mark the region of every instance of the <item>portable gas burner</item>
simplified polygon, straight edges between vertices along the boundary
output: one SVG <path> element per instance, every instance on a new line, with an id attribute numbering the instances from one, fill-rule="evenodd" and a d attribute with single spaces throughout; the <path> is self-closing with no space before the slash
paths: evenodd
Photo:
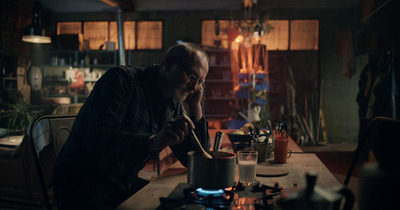
<path id="1" fill-rule="evenodd" d="M 210 189 L 196 188 L 190 187 L 183 190 L 185 199 L 193 203 L 205 204 L 218 205 L 229 205 L 232 203 L 234 195 L 233 191 L 228 191 L 224 189 Z"/>
<path id="2" fill-rule="evenodd" d="M 255 209 L 276 209 L 274 205 L 275 196 L 278 196 L 282 188 L 277 184 L 273 186 L 262 185 L 258 184 L 252 187 L 248 186 L 246 187 L 240 182 L 231 187 L 224 189 L 206 189 L 193 187 L 186 183 L 180 183 L 171 193 L 167 198 L 160 198 L 161 206 L 157 209 L 247 209 L 252 207 Z"/>

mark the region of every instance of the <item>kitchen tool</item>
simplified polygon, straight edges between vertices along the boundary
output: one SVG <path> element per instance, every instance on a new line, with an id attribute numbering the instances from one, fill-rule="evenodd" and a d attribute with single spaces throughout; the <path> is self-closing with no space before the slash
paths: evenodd
<path id="1" fill-rule="evenodd" d="M 206 152 L 200 143 L 200 142 L 195 133 L 194 130 L 192 130 L 189 132 L 189 136 L 195 144 L 197 148 L 199 153 L 206 158 L 211 159 L 213 158 L 210 154 Z"/>
<path id="2" fill-rule="evenodd" d="M 192 151 L 188 153 L 188 174 L 187 179 L 189 184 L 195 187 L 200 187 L 206 189 L 222 189 L 233 186 L 235 183 L 235 175 L 236 153 L 221 152 L 215 151 L 210 151 L 210 153 L 213 157 L 213 159 L 206 158 L 201 154 L 199 154 L 199 151 Z"/>
<path id="3" fill-rule="evenodd" d="M 214 146 L 213 150 L 215 151 L 219 151 L 222 141 L 223 136 L 223 132 L 219 131 L 217 131 L 215 137 Z"/>
<path id="4" fill-rule="evenodd" d="M 306 188 L 294 193 L 287 196 L 277 201 L 280 207 L 281 206 L 283 210 L 307 210 L 311 209 L 316 210 L 327 210 L 325 209 L 338 210 L 341 206 L 341 202 L 343 198 L 345 198 L 345 202 L 342 210 L 351 210 L 354 203 L 354 195 L 348 188 L 344 187 L 339 188 L 332 191 L 327 191 L 315 185 L 317 177 L 317 174 L 313 172 L 308 172 L 306 175 L 307 184 Z"/>

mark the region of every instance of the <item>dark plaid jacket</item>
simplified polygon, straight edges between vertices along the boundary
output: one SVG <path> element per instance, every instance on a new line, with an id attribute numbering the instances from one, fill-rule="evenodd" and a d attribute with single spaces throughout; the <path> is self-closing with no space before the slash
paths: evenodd
<path id="1" fill-rule="evenodd" d="M 150 158 L 161 151 L 149 152 L 148 145 L 148 137 L 160 131 L 169 119 L 180 116 L 185 112 L 182 103 L 176 102 L 171 98 L 162 99 L 158 83 L 159 66 L 155 65 L 144 69 L 129 67 L 116 67 L 109 70 L 100 78 L 78 114 L 70 135 L 61 152 L 55 166 L 53 182 L 58 188 L 90 185 L 97 185 L 125 190 L 130 189 L 137 178 L 138 173 Z M 184 166 L 187 161 L 187 152 L 196 149 L 195 145 L 186 138 L 182 144 L 170 146 L 173 152 Z M 209 149 L 208 122 L 203 118 L 199 122 L 195 122 L 196 131 L 204 147 Z"/>

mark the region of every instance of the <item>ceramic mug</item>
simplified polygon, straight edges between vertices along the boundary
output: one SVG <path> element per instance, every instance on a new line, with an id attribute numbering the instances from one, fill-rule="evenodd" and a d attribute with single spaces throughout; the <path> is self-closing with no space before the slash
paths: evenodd
<path id="1" fill-rule="evenodd" d="M 287 148 L 288 146 L 288 139 L 285 137 L 277 137 L 275 138 L 274 157 L 274 162 L 277 163 L 286 163 L 288 158 L 292 157 L 291 156 L 292 151 Z"/>

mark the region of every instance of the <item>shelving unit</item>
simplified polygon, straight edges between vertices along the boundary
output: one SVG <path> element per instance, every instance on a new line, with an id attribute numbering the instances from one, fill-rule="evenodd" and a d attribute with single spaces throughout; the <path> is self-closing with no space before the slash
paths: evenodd
<path id="1" fill-rule="evenodd" d="M 16 89 L 21 92 L 24 98 L 25 102 L 30 103 L 30 94 L 31 88 L 28 84 L 25 67 L 15 66 L 13 68 L 7 69 L 10 71 L 8 72 L 9 76 L 4 74 L 5 70 L 4 68 L 4 73 L 3 72 L 0 73 L 0 90 L 12 89 Z"/>
<path id="2" fill-rule="evenodd" d="M 116 65 L 117 61 L 117 51 L 97 50 L 80 51 L 74 50 L 52 50 L 47 52 L 47 55 L 45 61 L 45 65 L 50 65 L 57 66 L 61 65 L 72 66 L 98 67 L 105 66 Z"/>
<path id="3" fill-rule="evenodd" d="M 233 93 L 233 82 L 231 70 L 230 59 L 230 49 L 213 49 L 211 50 L 205 50 L 209 56 L 210 60 L 209 71 L 205 83 L 206 86 L 205 91 L 203 98 L 203 108 L 204 116 L 210 121 L 221 121 L 229 117 L 230 117 L 232 111 L 234 106 L 235 100 Z M 229 109 L 230 106 L 232 109 Z"/>
<path id="4" fill-rule="evenodd" d="M 59 51 L 48 51 L 46 57 L 45 64 L 41 66 L 43 81 L 42 88 L 44 97 L 49 98 L 57 98 L 66 97 L 71 99 L 71 103 L 80 103 L 84 101 L 90 92 L 90 89 L 101 75 L 105 73 L 108 69 L 116 65 L 117 61 L 117 51 L 105 51 L 103 50 L 89 51 L 61 50 Z M 85 85 L 84 90 L 70 90 L 68 86 L 70 82 L 67 78 L 67 71 L 74 72 L 78 70 L 83 74 Z"/>

